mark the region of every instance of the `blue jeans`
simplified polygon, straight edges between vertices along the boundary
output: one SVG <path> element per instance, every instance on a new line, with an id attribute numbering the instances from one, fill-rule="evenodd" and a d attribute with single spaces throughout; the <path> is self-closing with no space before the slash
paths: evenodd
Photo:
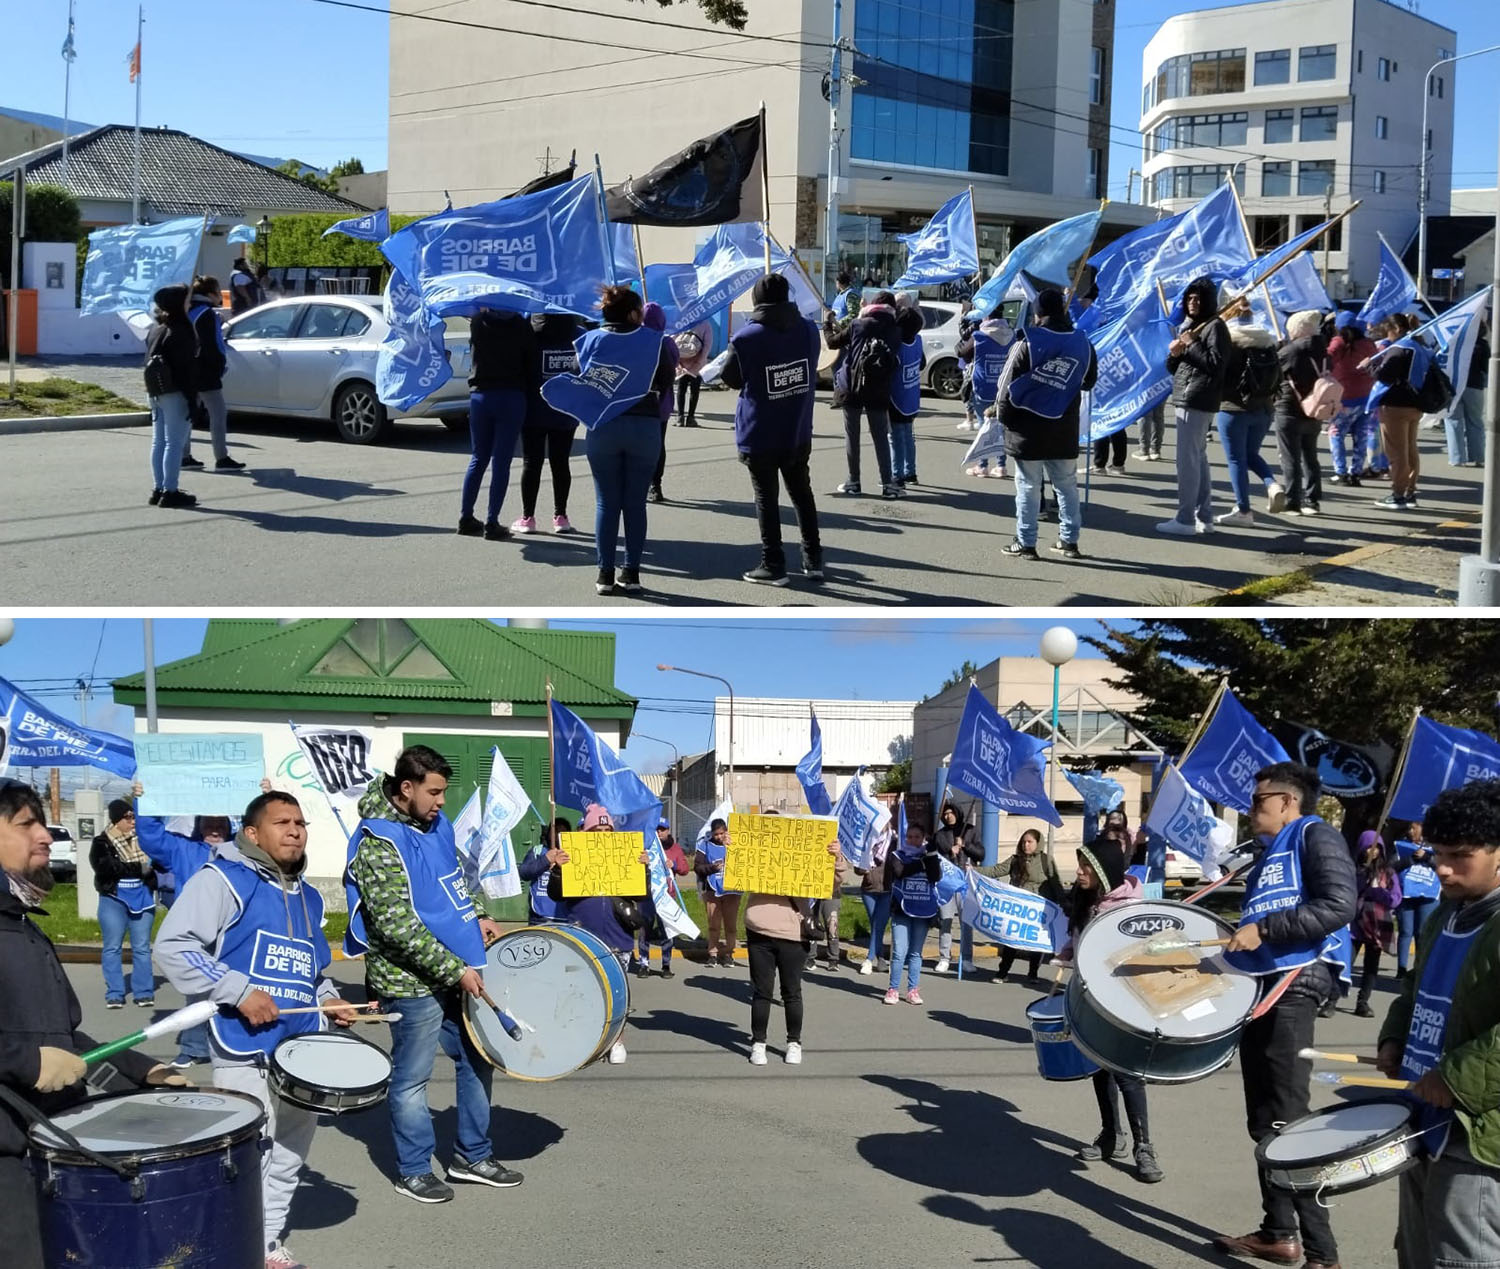
<path id="1" fill-rule="evenodd" d="M 186 397 L 181 392 L 150 397 L 152 421 L 152 442 L 150 454 L 154 489 L 172 491 L 177 490 L 182 458 L 190 437 L 190 419 Z"/>
<path id="2" fill-rule="evenodd" d="M 586 432 L 586 454 L 596 485 L 596 556 L 599 569 L 614 569 L 621 521 L 625 527 L 625 568 L 639 569 L 647 532 L 646 499 L 661 448 L 660 424 L 655 416 L 627 413 Z"/>
<path id="3" fill-rule="evenodd" d="M 1397 961 L 1398 970 L 1408 969 L 1412 942 L 1424 922 L 1438 902 L 1435 898 L 1404 899 L 1396 910 L 1398 932 Z"/>
<path id="4" fill-rule="evenodd" d="M 898 480 L 905 478 L 916 479 L 916 458 L 914 424 L 910 421 L 900 421 L 892 413 L 890 424 L 890 443 L 892 478 Z"/>
<path id="5" fill-rule="evenodd" d="M 1466 462 L 1483 463 L 1485 440 L 1484 411 L 1484 388 L 1469 388 L 1456 393 L 1444 421 L 1450 465 L 1459 465 Z"/>
<path id="6" fill-rule="evenodd" d="M 892 897 L 888 891 L 880 894 L 862 893 L 861 897 L 865 907 L 870 926 L 870 934 L 868 942 L 867 959 L 874 961 L 880 958 L 885 934 L 890 921 Z"/>
<path id="7" fill-rule="evenodd" d="M 128 931 L 132 957 L 130 993 L 137 1001 L 154 998 L 154 978 L 151 957 L 151 937 L 155 914 L 154 906 L 137 916 L 131 915 L 125 904 L 113 896 L 101 895 L 99 899 L 99 920 L 103 941 L 101 961 L 107 1001 L 123 1002 L 127 994 L 122 965 L 122 951 L 125 938 Z"/>
<path id="8" fill-rule="evenodd" d="M 922 949 L 931 924 L 931 919 L 911 917 L 900 911 L 893 911 L 891 917 L 892 953 L 889 984 L 891 989 L 900 990 L 903 965 L 907 971 L 907 990 L 917 989 L 920 980 Z"/>
<path id="9" fill-rule="evenodd" d="M 510 472 L 527 407 L 527 393 L 518 389 L 485 389 L 471 392 L 469 416 L 471 443 L 471 458 L 463 479 L 461 497 L 461 517 L 472 517 L 486 466 L 490 469 L 491 478 L 487 520 L 497 522 L 508 487 Z"/>
<path id="10" fill-rule="evenodd" d="M 196 1025 L 180 1033 L 177 1038 L 179 1056 L 192 1058 L 201 1061 L 208 1061 L 211 1056 L 209 1042 L 209 1027 L 207 1022 Z"/>
<path id="11" fill-rule="evenodd" d="M 393 1068 L 389 1092 L 390 1116 L 400 1175 L 404 1178 L 431 1173 L 436 1145 L 427 1091 L 439 1045 L 455 1065 L 457 1117 L 456 1159 L 471 1165 L 490 1157 L 490 1096 L 492 1069 L 475 1051 L 462 1026 L 462 994 L 451 988 L 438 997 L 424 996 L 381 1001 L 388 1011 L 402 1014 L 400 1019 L 391 1023 Z"/>
<path id="12" fill-rule="evenodd" d="M 1378 422 L 1374 414 L 1366 410 L 1364 399 L 1343 402 L 1329 426 L 1329 447 L 1335 474 L 1361 476 L 1368 465 L 1373 471 L 1379 449 Z"/>
<path id="13" fill-rule="evenodd" d="M 1253 473 L 1267 486 L 1274 481 L 1273 471 L 1258 451 L 1271 426 L 1270 410 L 1237 412 L 1221 411 L 1216 416 L 1216 425 L 1226 457 L 1233 496 L 1238 510 L 1250 511 L 1249 475 Z"/>
<path id="14" fill-rule="evenodd" d="M 1076 459 L 1016 460 L 1015 465 L 1017 527 L 1016 540 L 1025 546 L 1036 547 L 1041 486 L 1044 477 L 1053 486 L 1058 502 L 1059 524 L 1058 538 L 1061 542 L 1077 544 L 1081 530 L 1081 510 L 1077 491 Z"/>

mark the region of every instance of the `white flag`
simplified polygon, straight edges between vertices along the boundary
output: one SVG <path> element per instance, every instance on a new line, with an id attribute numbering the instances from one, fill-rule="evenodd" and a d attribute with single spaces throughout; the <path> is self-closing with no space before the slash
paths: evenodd
<path id="1" fill-rule="evenodd" d="M 1145 827 L 1160 836 L 1173 848 L 1193 858 L 1203 869 L 1206 880 L 1217 876 L 1221 861 L 1235 846 L 1236 825 L 1215 817 L 1209 800 L 1188 785 L 1174 765 L 1168 767 L 1145 821 Z"/>
<path id="2" fill-rule="evenodd" d="M 453 823 L 454 832 L 466 883 L 472 892 L 478 885 L 478 851 L 482 822 L 482 808 L 480 791 L 476 788 Z"/>
<path id="3" fill-rule="evenodd" d="M 651 858 L 648 868 L 648 879 L 653 905 L 667 935 L 673 937 L 699 938 L 701 932 L 672 891 L 665 852 L 653 831 L 643 834 Z"/>
<path id="4" fill-rule="evenodd" d="M 479 884 L 484 893 L 492 899 L 519 895 L 523 891 L 509 834 L 522 822 L 531 804 L 497 746 L 492 751 L 492 769 L 484 806 L 477 858 Z"/>
<path id="5" fill-rule="evenodd" d="M 695 849 L 701 849 L 709 840 L 711 836 L 711 827 L 714 820 L 719 819 L 724 820 L 727 826 L 728 818 L 733 809 L 732 802 L 727 800 L 718 804 L 703 822 L 695 840 Z"/>
<path id="6" fill-rule="evenodd" d="M 855 776 L 849 783 L 835 804 L 833 811 L 838 823 L 837 835 L 842 853 L 853 868 L 863 871 L 872 867 L 875 846 L 891 821 L 891 814 L 887 807 L 867 793 L 861 781 Z"/>
<path id="7" fill-rule="evenodd" d="M 291 730 L 334 814 L 347 833 L 359 822 L 358 802 L 377 773 L 372 761 L 374 740 L 372 732 L 360 728 L 301 725 L 290 723 Z"/>

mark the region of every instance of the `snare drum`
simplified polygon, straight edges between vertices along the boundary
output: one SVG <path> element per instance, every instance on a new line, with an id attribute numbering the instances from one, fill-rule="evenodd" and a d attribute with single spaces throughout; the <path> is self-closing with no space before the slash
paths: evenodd
<path id="1" fill-rule="evenodd" d="M 465 1004 L 465 1027 L 479 1052 L 498 1069 L 515 1078 L 538 1081 L 555 1080 L 584 1067 L 606 1053 L 622 1033 L 629 1010 L 629 981 L 614 952 L 601 939 L 575 925 L 532 926 L 504 934 L 487 949 L 484 980 L 487 993 L 523 1027 L 522 1040 L 511 1040 L 492 1008 L 479 998 L 468 997 Z"/>
<path id="2" fill-rule="evenodd" d="M 1026 1009 L 1036 1053 L 1039 1074 L 1044 1080 L 1071 1081 L 1089 1077 L 1101 1068 L 1089 1060 L 1073 1042 L 1061 996 L 1034 1000 Z"/>
<path id="3" fill-rule="evenodd" d="M 271 1088 L 283 1101 L 320 1114 L 336 1115 L 370 1108 L 385 1100 L 392 1071 L 392 1061 L 384 1051 L 365 1040 L 340 1030 L 292 1036 L 278 1043 L 271 1057 L 267 1079 Z"/>
<path id="4" fill-rule="evenodd" d="M 42 1124 L 30 1129 L 30 1161 L 37 1187 L 45 1265 L 70 1267 L 171 1266 L 175 1269 L 261 1269 L 265 1255 L 260 1157 L 264 1112 L 255 1098 L 227 1090 L 141 1090 L 94 1099 L 52 1117 L 85 1148 L 130 1166 L 125 1178 L 81 1156 Z"/>
<path id="5" fill-rule="evenodd" d="M 1305 1116 L 1290 1123 L 1257 1145 L 1256 1160 L 1271 1185 L 1283 1191 L 1340 1194 L 1365 1188 L 1406 1171 L 1420 1160 L 1414 1105 L 1403 1098 L 1388 1096 L 1361 1100 Z"/>
<path id="6" fill-rule="evenodd" d="M 1164 967 L 1139 954 L 1149 938 L 1166 935 L 1194 941 L 1229 937 L 1234 930 L 1212 914 L 1188 904 L 1147 900 L 1106 912 L 1088 924 L 1075 942 L 1075 972 L 1066 990 L 1066 1012 L 1074 1043 L 1099 1065 L 1157 1083 L 1186 1083 L 1209 1075 L 1232 1059 L 1242 1028 L 1258 999 L 1259 982 L 1206 949 L 1194 968 L 1181 970 Z"/>

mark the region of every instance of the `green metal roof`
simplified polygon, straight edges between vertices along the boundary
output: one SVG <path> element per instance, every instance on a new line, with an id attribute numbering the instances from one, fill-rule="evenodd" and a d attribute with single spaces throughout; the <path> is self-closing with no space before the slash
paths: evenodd
<path id="1" fill-rule="evenodd" d="M 157 700 L 164 706 L 274 710 L 313 708 L 359 712 L 492 714 L 491 702 L 507 702 L 516 716 L 544 714 L 548 679 L 559 702 L 609 716 L 632 718 L 637 701 L 613 686 L 614 636 L 609 632 L 508 628 L 480 618 L 314 618 L 290 623 L 241 619 L 211 619 L 201 652 L 156 669 Z M 132 706 L 144 703 L 144 674 L 135 674 L 113 682 L 115 701 Z"/>

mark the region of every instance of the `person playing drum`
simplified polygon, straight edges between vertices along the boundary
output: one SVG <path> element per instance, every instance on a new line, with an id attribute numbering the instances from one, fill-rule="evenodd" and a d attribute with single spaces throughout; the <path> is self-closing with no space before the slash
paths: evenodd
<path id="1" fill-rule="evenodd" d="M 1320 787 L 1318 772 L 1298 764 L 1282 761 L 1257 771 L 1249 812 L 1250 829 L 1264 846 L 1248 875 L 1241 922 L 1224 955 L 1231 966 L 1262 979 L 1263 999 L 1242 1032 L 1239 1048 L 1249 1134 L 1257 1144 L 1274 1133 L 1276 1127 L 1309 1113 L 1312 1062 L 1298 1054 L 1313 1044 L 1316 1011 L 1350 982 L 1350 927 L 1356 911 L 1356 883 L 1353 860 L 1342 836 L 1314 814 Z M 1311 1192 L 1294 1194 L 1274 1188 L 1261 1170 L 1262 1224 L 1243 1236 L 1219 1235 L 1212 1244 L 1221 1252 L 1292 1265 L 1306 1255 L 1306 1269 L 1331 1269 L 1339 1260 L 1328 1212 Z"/>
<path id="2" fill-rule="evenodd" d="M 1400 1269 L 1425 1269 L 1432 1265 L 1500 1266 L 1500 1070 L 1495 1057 L 1500 1036 L 1500 824 L 1500 780 L 1489 779 L 1442 792 L 1427 810 L 1423 829 L 1441 884 L 1440 906 L 1420 931 L 1414 972 L 1405 978 L 1381 1028 L 1377 1065 L 1388 1076 L 1414 1080 L 1424 1160 L 1402 1175 L 1396 1245 Z"/>
<path id="3" fill-rule="evenodd" d="M 374 778 L 359 802 L 361 820 L 350 840 L 344 878 L 349 915 L 345 952 L 365 955 L 366 990 L 400 1018 L 391 1024 L 393 1070 L 388 1100 L 399 1173 L 394 1190 L 415 1201 L 431 1204 L 450 1202 L 455 1192 L 431 1170 L 436 1143 L 427 1093 L 439 1045 L 455 1064 L 458 1141 L 446 1179 L 504 1188 L 522 1184 L 523 1175 L 494 1160 L 490 1140 L 491 1066 L 475 1049 L 463 1024 L 463 995 L 478 997 L 483 990 L 486 939 L 500 936 L 499 927 L 482 915 L 478 898 L 468 892 L 452 826 L 442 812 L 452 767 L 432 748 L 416 744 L 400 752 L 390 774 Z"/>
<path id="4" fill-rule="evenodd" d="M 1126 1137 L 1120 1130 L 1116 1091 L 1123 1096 L 1126 1117 L 1133 1138 L 1136 1178 L 1149 1184 L 1165 1179 L 1150 1139 L 1145 1082 L 1140 1076 L 1100 1069 L 1091 1078 L 1103 1126 L 1097 1139 L 1079 1149 L 1077 1157 L 1086 1161 L 1127 1158 Z M 1128 875 L 1123 845 L 1113 837 L 1100 837 L 1078 850 L 1077 873 L 1069 900 L 1069 942 L 1056 959 L 1064 966 L 1072 961 L 1073 943 L 1087 923 L 1104 912 L 1141 900 L 1144 892 L 1139 878 Z"/>
<path id="5" fill-rule="evenodd" d="M 307 827 L 299 802 L 291 795 L 274 791 L 257 796 L 246 808 L 242 829 L 233 841 L 218 844 L 211 858 L 182 887 L 158 934 L 157 960 L 169 982 L 188 999 L 210 998 L 222 1007 L 210 1025 L 214 1085 L 253 1096 L 265 1109 L 271 1146 L 261 1159 L 266 1269 L 282 1269 L 299 1264 L 283 1242 L 290 1204 L 316 1128 L 316 1115 L 273 1096 L 267 1086 L 267 1062 L 278 1043 L 291 1036 L 323 1029 L 321 1012 L 285 1014 L 281 1010 L 325 1004 L 339 1025 L 348 1026 L 355 1009 L 339 999 L 336 986 L 324 976 L 332 957 L 323 933 L 324 903 L 321 894 L 305 880 Z"/>
<path id="6" fill-rule="evenodd" d="M 0 1195 L 0 1242 L 8 1269 L 43 1269 L 43 1254 L 35 1183 L 24 1159 L 27 1126 L 8 1100 L 15 1096 L 47 1115 L 85 1100 L 85 1065 L 79 1053 L 94 1048 L 97 1041 L 77 1029 L 82 1022 L 82 1009 L 51 943 L 28 914 L 38 912 L 54 881 L 49 862 L 51 842 L 40 797 L 27 785 L 0 777 L 0 943 L 5 947 L 0 962 Z M 124 1080 L 139 1084 L 185 1086 L 186 1080 L 169 1067 L 128 1050 L 109 1059 Z"/>

